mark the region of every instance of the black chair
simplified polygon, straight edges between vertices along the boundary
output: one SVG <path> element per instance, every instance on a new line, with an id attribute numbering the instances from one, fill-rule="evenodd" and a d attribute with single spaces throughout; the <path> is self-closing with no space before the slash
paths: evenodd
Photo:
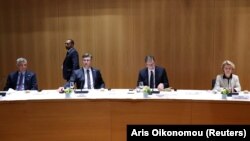
<path id="1" fill-rule="evenodd" d="M 216 80 L 216 79 L 212 79 L 212 88 L 213 90 Z"/>

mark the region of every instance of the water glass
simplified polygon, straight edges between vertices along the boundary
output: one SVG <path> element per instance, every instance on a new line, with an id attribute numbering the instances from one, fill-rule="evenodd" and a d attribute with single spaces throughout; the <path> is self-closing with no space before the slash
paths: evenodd
<path id="1" fill-rule="evenodd" d="M 73 89 L 74 89 L 74 85 L 75 87 L 74 82 L 70 82 L 70 88 Z"/>
<path id="2" fill-rule="evenodd" d="M 142 89 L 143 89 L 144 86 L 143 81 L 140 81 L 139 84 L 139 88 Z"/>

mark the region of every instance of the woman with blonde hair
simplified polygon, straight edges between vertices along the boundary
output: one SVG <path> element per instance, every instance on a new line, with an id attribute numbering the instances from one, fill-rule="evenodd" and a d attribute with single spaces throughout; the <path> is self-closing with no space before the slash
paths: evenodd
<path id="1" fill-rule="evenodd" d="M 214 90 L 221 91 L 223 89 L 227 89 L 231 92 L 239 92 L 241 91 L 241 87 L 238 75 L 233 74 L 234 69 L 235 71 L 235 67 L 234 63 L 228 60 L 225 60 L 222 64 L 221 69 L 222 67 L 223 74 L 221 74 L 217 75 L 215 85 L 213 89 Z"/>

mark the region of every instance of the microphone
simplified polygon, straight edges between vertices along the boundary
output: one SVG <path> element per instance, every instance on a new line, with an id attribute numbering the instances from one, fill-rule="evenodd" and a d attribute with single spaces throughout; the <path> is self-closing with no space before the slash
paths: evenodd
<path id="1" fill-rule="evenodd" d="M 6 97 L 6 92 L 8 91 L 0 91 L 0 96 L 4 97 L 5 95 Z"/>
<path id="2" fill-rule="evenodd" d="M 85 80 L 81 80 L 81 86 L 80 87 L 82 92 L 83 86 L 83 81 Z"/>
<path id="3" fill-rule="evenodd" d="M 75 90 L 76 95 L 77 94 L 88 93 L 88 90 L 83 90 L 84 84 L 84 80 L 82 80 L 80 84 L 80 90 Z"/>

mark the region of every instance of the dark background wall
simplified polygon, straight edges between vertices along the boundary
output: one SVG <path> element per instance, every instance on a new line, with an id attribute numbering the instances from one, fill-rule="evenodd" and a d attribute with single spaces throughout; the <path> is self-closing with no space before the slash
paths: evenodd
<path id="1" fill-rule="evenodd" d="M 167 70 L 171 86 L 180 89 L 211 89 L 211 79 L 215 78 L 217 73 L 221 73 L 221 64 L 225 59 L 229 59 L 235 63 L 236 67 L 235 73 L 239 75 L 243 90 L 249 89 L 250 76 L 248 74 L 250 71 L 249 59 L 250 53 L 249 47 L 250 39 L 250 1 L 246 0 L 0 0 L 0 71 L 1 87 L 3 87 L 8 73 L 16 70 L 16 59 L 19 57 L 24 57 L 28 59 L 28 65 L 29 69 L 37 73 L 38 80 L 40 89 L 55 89 L 64 83 L 62 76 L 61 67 L 66 51 L 64 45 L 64 41 L 69 38 L 74 39 L 76 48 L 79 52 L 80 56 L 87 51 L 94 55 L 93 65 L 101 70 L 104 79 L 108 88 L 135 88 L 138 72 L 144 65 L 144 55 L 151 54 L 155 56 L 157 64 L 166 68 Z"/>

